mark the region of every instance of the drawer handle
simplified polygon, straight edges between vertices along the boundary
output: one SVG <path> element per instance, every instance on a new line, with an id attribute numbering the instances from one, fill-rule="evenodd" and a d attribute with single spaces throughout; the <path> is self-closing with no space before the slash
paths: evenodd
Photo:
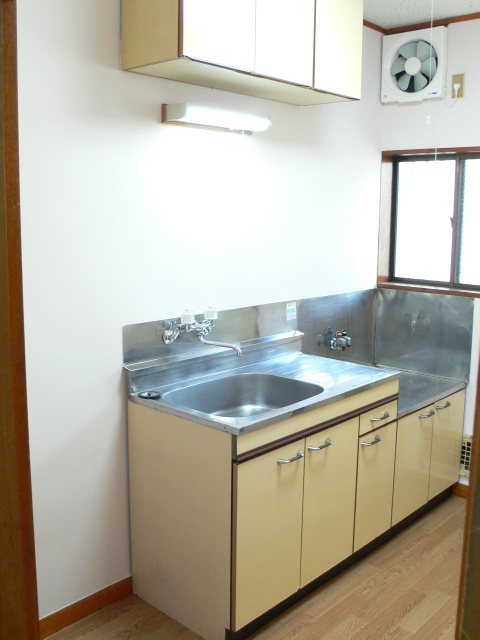
<path id="1" fill-rule="evenodd" d="M 378 418 L 370 418 L 370 421 L 373 422 L 379 422 L 386 419 L 390 417 L 390 415 L 386 410 L 384 413 L 383 411 L 383 416 Z"/>
<path id="2" fill-rule="evenodd" d="M 426 414 L 420 414 L 419 417 L 421 419 L 426 419 L 435 415 L 435 411 L 431 410 Z"/>
<path id="3" fill-rule="evenodd" d="M 360 442 L 361 446 L 367 447 L 372 446 L 380 442 L 381 442 L 381 437 L 377 435 L 376 437 L 375 435 L 375 440 L 372 442 L 368 443 Z"/>
<path id="4" fill-rule="evenodd" d="M 297 455 L 297 456 L 287 460 L 283 459 L 279 459 L 277 462 L 281 465 L 285 464 L 289 464 L 298 460 L 304 457 L 305 454 L 300 450 Z"/>
<path id="5" fill-rule="evenodd" d="M 436 405 L 434 409 L 441 410 L 445 409 L 451 406 L 451 403 L 447 400 L 444 405 Z"/>
<path id="6" fill-rule="evenodd" d="M 325 440 L 325 444 L 318 447 L 311 447 L 309 446 L 307 450 L 310 451 L 318 451 L 326 448 L 332 445 L 333 443 L 330 438 L 328 438 Z"/>

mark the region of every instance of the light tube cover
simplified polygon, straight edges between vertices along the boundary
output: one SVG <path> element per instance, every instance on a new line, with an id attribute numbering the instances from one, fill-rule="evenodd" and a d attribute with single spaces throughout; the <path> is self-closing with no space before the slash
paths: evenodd
<path id="1" fill-rule="evenodd" d="M 162 105 L 162 123 L 199 127 L 234 132 L 258 132 L 267 130 L 271 124 L 269 116 L 262 116 L 213 107 L 209 107 L 184 103 L 177 104 L 166 104 Z"/>

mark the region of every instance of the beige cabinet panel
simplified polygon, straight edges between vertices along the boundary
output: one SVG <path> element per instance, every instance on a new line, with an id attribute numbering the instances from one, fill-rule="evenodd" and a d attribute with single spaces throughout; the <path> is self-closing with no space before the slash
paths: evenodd
<path id="1" fill-rule="evenodd" d="M 316 0 L 315 67 L 314 88 L 346 96 L 361 98 L 362 37 L 363 33 L 363 0 Z"/>
<path id="2" fill-rule="evenodd" d="M 398 420 L 394 488 L 392 515 L 392 526 L 396 524 L 425 504 L 428 499 L 428 494 L 433 425 L 435 416 L 433 405 L 413 414 L 404 417 Z"/>
<path id="3" fill-rule="evenodd" d="M 300 449 L 303 453 L 305 440 L 302 440 L 238 465 L 234 465 L 234 522 L 233 545 L 233 609 L 232 614 L 233 630 L 239 629 L 298 590 L 300 579 L 300 561 L 301 549 L 304 458 L 300 458 L 289 464 L 279 464 L 278 459 L 289 460 L 297 457 Z"/>
<path id="4" fill-rule="evenodd" d="M 254 67 L 255 47 L 255 0 L 188 0 L 183 0 L 183 39 L 181 55 L 228 67 L 242 70 L 253 71 Z"/>
<path id="5" fill-rule="evenodd" d="M 359 438 L 357 488 L 354 547 L 355 552 L 390 528 L 391 524 L 393 486 L 394 472 L 396 435 L 397 423 L 393 422 L 388 425 Z"/>
<path id="6" fill-rule="evenodd" d="M 315 0 L 297 0 L 294 4 L 289 0 L 257 0 L 256 9 L 255 73 L 311 87 L 313 82 L 314 34 Z"/>
<path id="7" fill-rule="evenodd" d="M 301 574 L 301 588 L 333 567 L 352 554 L 355 504 L 356 476 L 356 465 L 358 441 L 358 426 L 359 418 L 357 417 L 306 439 L 303 527 Z"/>
<path id="8" fill-rule="evenodd" d="M 430 480 L 428 498 L 432 498 L 458 481 L 459 477 L 464 415 L 465 391 L 463 390 L 434 404 L 435 416 L 434 421 L 430 473 Z"/>

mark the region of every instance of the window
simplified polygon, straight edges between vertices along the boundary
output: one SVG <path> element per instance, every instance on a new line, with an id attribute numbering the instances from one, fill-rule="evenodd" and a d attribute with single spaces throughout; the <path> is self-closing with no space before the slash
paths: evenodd
<path id="1" fill-rule="evenodd" d="M 395 282 L 427 284 L 463 288 L 480 288 L 480 261 L 478 240 L 480 236 L 480 153 L 447 153 L 393 157 L 390 280 Z"/>

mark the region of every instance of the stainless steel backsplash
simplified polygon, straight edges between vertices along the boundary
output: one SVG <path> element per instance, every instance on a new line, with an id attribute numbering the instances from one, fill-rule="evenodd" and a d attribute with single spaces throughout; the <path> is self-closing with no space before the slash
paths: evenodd
<path id="1" fill-rule="evenodd" d="M 443 295 L 395 290 L 380 289 L 376 291 L 378 301 L 374 360 L 376 364 L 460 380 L 469 380 L 473 326 L 473 299 L 468 297 Z"/>
<path id="2" fill-rule="evenodd" d="M 470 364 L 473 321 L 473 298 L 378 289 L 291 301 L 296 303 L 296 320 L 287 311 L 287 302 L 277 303 L 220 311 L 210 338 L 224 342 L 241 342 L 299 330 L 303 334 L 302 351 L 309 354 L 367 364 L 375 364 L 462 380 L 468 380 Z M 126 326 L 123 330 L 124 360 L 126 364 L 185 354 L 194 351 L 205 352 L 206 346 L 201 344 L 194 333 L 182 333 L 170 346 L 162 342 L 163 320 Z M 352 340 L 351 346 L 343 350 L 331 350 L 323 339 L 329 327 L 333 333 L 345 330 Z M 174 321 L 180 318 L 171 318 L 166 321 Z"/>

